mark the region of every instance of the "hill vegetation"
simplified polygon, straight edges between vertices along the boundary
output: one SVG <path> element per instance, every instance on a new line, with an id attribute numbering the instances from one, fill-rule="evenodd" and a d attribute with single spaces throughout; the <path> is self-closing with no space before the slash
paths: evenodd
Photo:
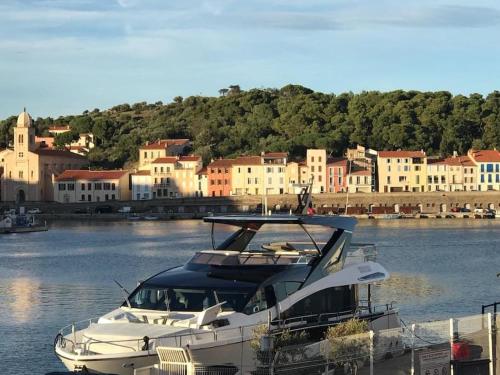
<path id="1" fill-rule="evenodd" d="M 255 154 L 264 151 L 288 151 L 293 158 L 304 156 L 306 148 L 326 148 L 335 156 L 341 156 L 347 147 L 359 143 L 375 149 L 396 149 L 425 150 L 428 154 L 447 156 L 455 151 L 466 153 L 469 148 L 500 147 L 500 92 L 495 91 L 485 97 L 479 94 L 453 96 L 448 92 L 391 91 L 385 92 L 372 91 L 359 93 L 325 94 L 297 85 L 288 85 L 280 89 L 256 89 L 241 91 L 237 85 L 219 91 L 220 97 L 193 96 L 188 98 L 176 97 L 170 104 L 156 103 L 123 104 L 104 111 L 86 111 L 81 115 L 53 118 L 36 118 L 37 135 L 48 135 L 48 126 L 70 124 L 72 132 L 56 139 L 59 146 L 83 132 L 92 132 L 96 136 L 98 146 L 90 152 L 89 157 L 94 166 L 107 168 L 128 166 L 138 158 L 138 147 L 146 142 L 164 138 L 189 138 L 194 141 L 193 152 L 202 155 L 205 161 L 217 157 L 229 157 L 242 154 Z M 16 117 L 12 116 L 0 122 L 0 149 L 12 138 Z"/>

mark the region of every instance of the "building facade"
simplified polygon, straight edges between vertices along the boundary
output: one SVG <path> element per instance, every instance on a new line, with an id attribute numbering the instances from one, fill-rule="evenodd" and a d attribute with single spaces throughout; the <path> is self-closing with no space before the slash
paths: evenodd
<path id="1" fill-rule="evenodd" d="M 131 174 L 131 183 L 132 187 L 131 200 L 152 200 L 152 185 L 151 174 L 150 170 L 142 170 Z"/>
<path id="2" fill-rule="evenodd" d="M 348 164 L 348 160 L 344 158 L 336 158 L 332 159 L 329 159 L 326 166 L 327 170 L 327 192 L 333 193 L 346 192 L 347 190 L 347 182 Z"/>
<path id="3" fill-rule="evenodd" d="M 22 203 L 26 201 L 50 201 L 54 200 L 53 175 L 60 175 L 65 169 L 78 169 L 86 166 L 88 162 L 84 157 L 66 151 L 47 148 L 36 142 L 35 133 L 31 117 L 27 112 L 22 112 L 18 117 L 16 126 L 14 130 L 14 137 L 13 148 L 5 150 L 1 153 L 0 162 L 0 167 L 3 171 L 0 180 L 1 200 Z"/>
<path id="4" fill-rule="evenodd" d="M 218 159 L 212 161 L 207 167 L 207 183 L 208 187 L 207 194 L 212 197 L 219 196 L 227 196 L 231 195 L 232 183 L 232 171 L 234 159 Z"/>
<path id="5" fill-rule="evenodd" d="M 285 194 L 288 184 L 286 180 L 286 169 L 288 154 L 280 152 L 270 152 L 268 153 L 262 153 L 261 155 L 263 167 L 263 191 L 266 195 L 281 194 Z"/>
<path id="6" fill-rule="evenodd" d="M 469 150 L 468 155 L 471 160 L 477 165 L 477 190 L 480 191 L 500 190 L 500 152 L 496 150 Z"/>
<path id="7" fill-rule="evenodd" d="M 379 192 L 424 192 L 426 183 L 427 171 L 427 159 L 426 154 L 422 151 L 379 151 L 377 156 L 378 176 L 378 182 Z"/>
<path id="8" fill-rule="evenodd" d="M 306 161 L 308 169 L 309 176 L 313 183 L 312 192 L 315 193 L 322 193 L 327 191 L 327 173 L 326 169 L 327 159 L 326 149 L 307 149 L 306 157 Z"/>
<path id="9" fill-rule="evenodd" d="M 119 200 L 130 200 L 131 196 L 129 171 L 119 170 L 94 171 L 88 170 L 66 170 L 61 174 L 54 178 L 54 201 L 61 203 L 92 202 L 101 202 Z"/>
<path id="10" fill-rule="evenodd" d="M 260 156 L 239 156 L 234 161 L 232 171 L 232 195 L 259 195 L 263 194 L 262 184 L 264 175 L 262 162 Z"/>
<path id="11" fill-rule="evenodd" d="M 183 154 L 187 151 L 191 144 L 189 139 L 164 139 L 149 143 L 140 147 L 139 152 L 139 164 L 138 166 L 140 170 L 145 169 L 149 169 L 149 165 L 155 161 L 156 159 L 171 156 L 178 156 Z"/>

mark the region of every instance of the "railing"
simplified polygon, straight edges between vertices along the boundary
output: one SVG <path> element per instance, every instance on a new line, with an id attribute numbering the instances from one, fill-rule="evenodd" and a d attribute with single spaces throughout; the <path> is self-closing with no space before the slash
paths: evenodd
<path id="1" fill-rule="evenodd" d="M 77 338 L 79 330 L 84 329 L 97 322 L 97 318 L 74 323 L 61 329 L 53 345 L 69 353 L 77 353 L 81 355 L 96 355 L 91 349 L 97 345 L 107 345 L 132 351 L 153 350 L 159 346 L 164 346 L 180 348 L 190 345 L 223 341 L 242 341 L 252 339 L 255 329 L 266 323 L 261 323 L 244 326 L 225 328 L 199 330 L 195 331 L 189 327 L 189 332 L 180 334 L 150 337 L 147 345 L 142 339 L 114 340 L 107 341 L 90 338 L 86 341 L 82 337 L 79 341 Z M 339 312 L 307 315 L 285 319 L 271 321 L 271 326 L 281 329 L 288 328 L 292 331 L 308 329 L 330 325 L 354 315 L 368 316 L 373 313 L 375 309 L 385 307 L 386 312 L 392 309 L 392 304 L 372 307 L 371 313 L 361 315 L 364 311 L 368 311 L 368 307 L 362 306 Z"/>
<path id="2" fill-rule="evenodd" d="M 493 313 L 495 317 L 497 315 L 498 307 L 500 306 L 500 302 L 494 302 L 494 303 L 486 305 L 482 305 L 482 314 L 484 315 L 487 309 L 493 308 Z"/>

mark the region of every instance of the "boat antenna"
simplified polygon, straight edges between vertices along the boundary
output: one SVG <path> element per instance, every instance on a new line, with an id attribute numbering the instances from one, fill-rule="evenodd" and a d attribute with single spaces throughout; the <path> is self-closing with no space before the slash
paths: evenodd
<path id="1" fill-rule="evenodd" d="M 123 293 L 128 307 L 131 308 L 131 306 L 130 302 L 128 298 L 129 293 L 117 280 L 113 279 L 113 280 L 118 286 L 122 291 Z"/>

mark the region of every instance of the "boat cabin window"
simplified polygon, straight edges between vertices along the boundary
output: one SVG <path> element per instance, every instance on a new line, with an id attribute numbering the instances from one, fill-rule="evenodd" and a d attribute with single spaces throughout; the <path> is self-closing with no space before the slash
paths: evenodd
<path id="1" fill-rule="evenodd" d="M 292 294 L 300 288 L 301 282 L 291 281 L 286 281 L 282 282 L 279 282 L 274 285 L 274 290 L 278 301 L 281 301 L 288 297 L 288 296 Z"/>
<path id="2" fill-rule="evenodd" d="M 270 308 L 276 304 L 276 297 L 274 293 L 273 287 L 269 285 L 264 288 L 260 288 L 251 298 L 245 307 L 243 311 L 245 314 L 250 315 Z"/>
<path id="3" fill-rule="evenodd" d="M 222 289 L 204 289 L 152 287 L 144 286 L 133 293 L 129 298 L 130 303 L 132 308 L 167 311 L 181 311 L 198 312 L 221 302 L 226 302 L 222 307 L 222 311 L 242 311 L 247 304 L 254 291 L 253 289 L 238 288 L 238 290 Z"/>
<path id="4" fill-rule="evenodd" d="M 283 313 L 285 319 L 303 316 L 336 313 L 341 312 L 354 311 L 356 308 L 356 296 L 355 287 L 351 286 L 342 286 L 325 289 L 308 296 L 296 303 Z"/>

